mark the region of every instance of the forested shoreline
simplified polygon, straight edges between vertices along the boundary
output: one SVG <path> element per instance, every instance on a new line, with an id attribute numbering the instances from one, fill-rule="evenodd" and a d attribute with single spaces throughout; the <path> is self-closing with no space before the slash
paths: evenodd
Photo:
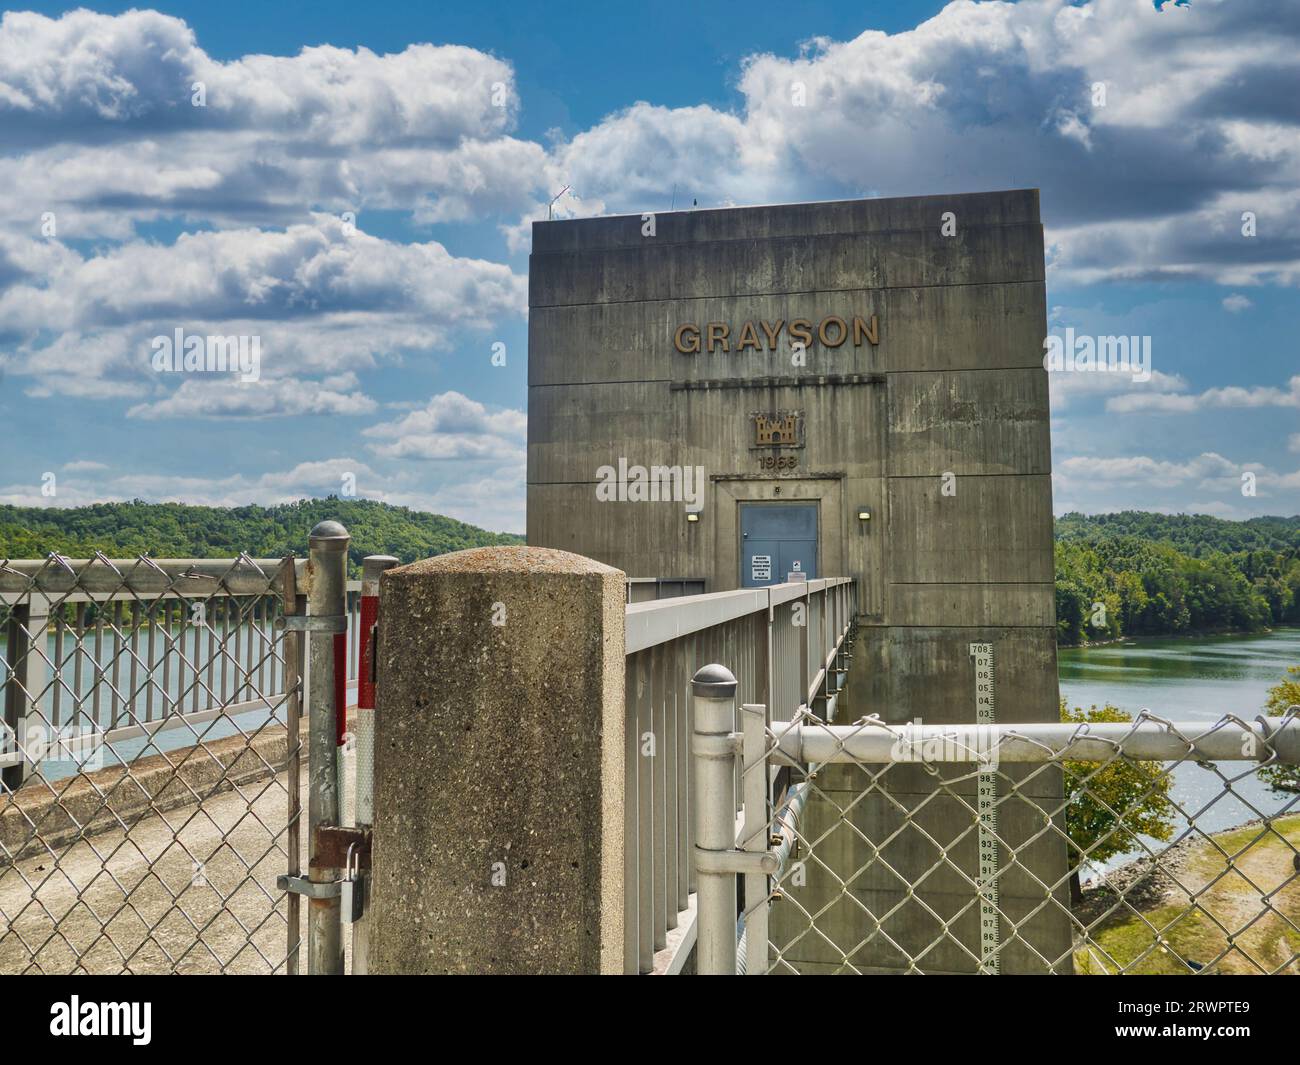
<path id="1" fill-rule="evenodd" d="M 1137 636 L 1259 631 L 1279 624 L 1300 624 L 1300 517 L 1263 517 L 1238 522 L 1201 515 L 1173 515 L 1128 511 L 1104 515 L 1067 514 L 1056 521 L 1055 573 L 1058 643 L 1065 646 Z"/>
<path id="2" fill-rule="evenodd" d="M 1067 514 L 1056 521 L 1055 571 L 1058 643 L 1067 646 L 1138 636 L 1257 631 L 1277 625 L 1300 624 L 1300 516 L 1231 521 L 1203 515 L 1173 515 L 1130 511 L 1101 515 Z M 450 518 L 374 501 L 331 497 L 270 506 L 225 508 L 136 501 L 67 508 L 0 507 L 0 557 L 36 559 L 54 551 L 69 557 L 88 557 L 98 550 L 111 557 L 233 557 L 242 551 L 256 558 L 304 553 L 311 526 L 329 517 L 343 521 L 351 533 L 350 567 L 355 574 L 365 554 L 393 554 L 404 562 L 465 548 L 524 542 L 520 535 L 490 532 Z"/>

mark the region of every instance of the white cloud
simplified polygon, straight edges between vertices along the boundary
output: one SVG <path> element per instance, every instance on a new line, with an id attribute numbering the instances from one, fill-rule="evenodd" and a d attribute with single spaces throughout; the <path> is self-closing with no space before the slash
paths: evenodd
<path id="1" fill-rule="evenodd" d="M 1208 452 L 1183 462 L 1154 459 L 1148 456 L 1099 457 L 1095 456 L 1073 456 L 1056 463 L 1065 482 L 1085 481 L 1095 483 L 1130 483 L 1162 488 L 1188 483 L 1209 484 L 1232 479 L 1238 482 L 1242 471 L 1261 469 L 1258 464 L 1237 464 L 1216 453 Z"/>
<path id="2" fill-rule="evenodd" d="M 524 461 L 527 417 L 524 411 L 509 409 L 492 412 L 485 405 L 456 392 L 452 391 L 433 396 L 424 408 L 411 412 L 392 422 L 380 423 L 363 430 L 363 435 L 380 442 L 368 445 L 375 454 L 388 458 L 405 458 L 431 461 L 462 460 Z"/>
<path id="3" fill-rule="evenodd" d="M 0 160 L 0 216 L 29 230 L 44 210 L 53 210 L 67 234 L 129 236 L 133 222 L 176 214 L 223 224 L 307 221 L 309 210 L 404 210 L 423 223 L 513 216 L 502 228 L 514 249 L 527 243 L 527 227 L 563 183 L 575 186 L 559 209 L 573 215 L 665 208 L 672 192 L 706 205 L 1040 185 L 1050 232 L 1053 276 L 1084 282 L 1106 278 L 1212 277 L 1227 284 L 1300 282 L 1300 131 L 1284 101 L 1294 96 L 1300 22 L 1272 0 L 1201 1 L 1193 18 L 1125 0 L 1023 0 L 1016 4 L 954 2 L 913 29 L 892 34 L 869 30 L 848 41 L 815 38 L 795 57 L 752 54 L 739 67 L 737 111 L 637 102 L 550 149 L 512 135 L 520 105 L 509 61 L 469 47 L 413 44 L 395 55 L 324 45 L 289 56 L 251 55 L 226 62 L 209 57 L 184 21 L 149 10 L 109 16 L 78 9 L 57 19 L 17 12 L 0 21 L 0 113 L 11 147 Z M 1242 237 L 1240 215 L 1249 209 L 1261 219 L 1261 240 Z M 206 85 L 206 107 L 190 105 L 195 81 Z M 1105 106 L 1094 106 L 1094 84 L 1105 85 Z"/>
<path id="4" fill-rule="evenodd" d="M 1146 455 L 1115 456 L 1079 455 L 1057 459 L 1053 473 L 1054 510 L 1059 514 L 1074 510 L 1091 514 L 1133 509 L 1166 513 L 1206 513 L 1236 520 L 1263 514 L 1294 513 L 1297 505 L 1296 489 L 1300 489 L 1300 469 L 1292 472 L 1279 471 L 1257 462 L 1236 462 L 1216 452 L 1206 452 L 1183 459 L 1158 458 Z M 1193 501 L 1187 500 L 1191 493 L 1206 493 Z M 1253 494 L 1242 494 L 1248 483 Z"/>
<path id="5" fill-rule="evenodd" d="M 169 418 L 216 418 L 247 419 L 274 416 L 310 415 L 362 415 L 374 412 L 377 408 L 375 401 L 355 390 L 356 377 L 353 373 L 321 381 L 284 378 L 245 382 L 230 378 L 186 378 L 170 396 L 156 402 L 135 405 L 126 412 L 128 417 L 155 420 Z"/>
<path id="6" fill-rule="evenodd" d="M 1138 411 L 1165 413 L 1185 413 L 1218 408 L 1300 408 L 1300 374 L 1291 378 L 1285 390 L 1273 387 L 1242 387 L 1236 386 L 1214 387 L 1197 394 L 1184 395 L 1133 393 L 1110 398 L 1106 404 L 1106 411 L 1114 413 L 1127 413 Z"/>
<path id="7" fill-rule="evenodd" d="M 406 212 L 417 225 L 498 218 L 512 250 L 527 247 L 528 224 L 563 183 L 576 188 L 556 206 L 566 216 L 665 208 L 676 185 L 679 207 L 1041 186 L 1054 282 L 1207 277 L 1229 287 L 1300 283 L 1300 130 L 1293 111 L 1300 17 L 1270 0 L 1198 0 L 1195 13 L 1118 0 L 1024 0 L 1017 4 L 955 2 L 909 32 L 809 41 L 797 57 L 750 55 L 739 69 L 735 110 L 636 103 L 548 148 L 515 135 L 518 101 L 510 61 L 470 48 L 416 44 L 392 55 L 328 46 L 222 61 L 207 54 L 185 21 L 156 12 L 9 14 L 0 23 L 0 297 L 0 365 L 28 395 L 128 401 L 136 419 L 253 418 L 300 414 L 373 414 L 366 372 L 408 353 L 446 350 L 463 330 L 483 330 L 526 309 L 526 281 L 501 264 L 454 256 L 439 242 L 404 244 L 366 233 L 368 211 Z M 425 505 L 507 515 L 522 528 L 523 415 L 449 393 L 365 432 L 372 459 L 472 460 L 478 464 L 462 484 L 426 493 L 388 477 L 389 488 Z M 1296 406 L 1300 388 L 1217 388 L 1194 394 L 1180 375 L 1156 371 L 1145 386 L 1117 374 L 1052 375 L 1053 409 L 1096 395 L 1111 412 Z M 148 339 L 179 326 L 201 333 L 260 335 L 264 365 L 258 386 L 151 371 Z M 1203 455 L 1197 460 L 1118 459 L 1115 466 L 1065 468 L 1071 498 L 1089 503 L 1088 485 L 1189 485 L 1230 479 Z M 293 491 L 299 468 L 263 477 L 109 480 L 116 492 L 233 500 Z M 161 243 L 139 227 L 158 220 L 190 231 Z M 1242 212 L 1258 216 L 1259 237 L 1242 235 Z M 38 234 L 46 211 L 57 220 L 56 240 Z M 337 216 L 356 210 L 359 232 L 347 234 Z M 206 107 L 191 106 L 193 82 L 205 83 Z M 1092 104 L 1093 83 L 1106 85 L 1105 107 Z"/>
<path id="8" fill-rule="evenodd" d="M 395 244 L 359 230 L 349 233 L 339 219 L 318 215 L 313 222 L 277 231 L 243 229 L 183 234 L 171 246 L 133 241 L 85 258 L 71 252 L 47 258 L 43 275 L 28 274 L 0 294 L 0 336 L 13 338 L 7 372 L 26 381 L 30 395 L 66 394 L 106 398 L 155 393 L 131 412 L 152 417 L 205 415 L 240 416 L 305 413 L 367 413 L 374 403 L 353 390 L 344 398 L 324 383 L 299 377 L 361 370 L 403 351 L 429 351 L 447 347 L 458 331 L 487 329 L 502 318 L 526 313 L 526 281 L 503 264 L 454 256 L 439 242 Z M 172 335 L 177 327 L 189 334 L 260 337 L 261 382 L 235 389 L 153 371 L 151 338 Z M 9 242 L 21 258 L 40 260 L 26 242 Z"/>
<path id="9" fill-rule="evenodd" d="M 1223 299 L 1222 304 L 1225 309 L 1231 313 L 1235 314 L 1240 313 L 1250 308 L 1254 305 L 1250 299 L 1238 293 L 1233 293 Z"/>
<path id="10" fill-rule="evenodd" d="M 1074 401 L 1138 389 L 1138 394 L 1162 395 L 1186 388 L 1187 382 L 1179 374 L 1170 374 L 1159 371 L 1150 371 L 1150 378 L 1144 382 L 1134 382 L 1132 370 L 1124 371 L 1056 371 L 1049 373 L 1049 394 L 1053 412 L 1060 412 Z"/>
<path id="11" fill-rule="evenodd" d="M 394 493 L 387 501 L 418 510 L 442 514 L 494 531 L 524 533 L 526 526 L 526 505 L 525 464 L 521 461 L 490 469 L 483 476 L 446 482 L 431 492 Z"/>
<path id="12" fill-rule="evenodd" d="M 42 482 L 0 484 L 0 504 L 37 507 L 74 507 L 100 502 L 119 502 L 137 499 L 221 507 L 256 505 L 268 506 L 354 491 L 357 498 L 376 500 L 421 511 L 444 514 L 489 530 L 520 532 L 524 531 L 524 467 L 520 462 L 489 469 L 484 475 L 447 484 L 432 491 L 418 489 L 409 474 L 388 474 L 352 456 L 299 463 L 288 469 L 256 474 L 239 472 L 216 478 L 211 477 L 132 473 L 91 480 L 70 474 L 95 471 L 101 464 L 86 462 L 66 464 L 59 474 L 55 497 L 42 496 Z"/>
<path id="13" fill-rule="evenodd" d="M 12 148 L 0 165 L 0 183 L 8 189 L 0 214 L 18 223 L 54 210 L 65 233 L 123 235 L 130 219 L 148 219 L 166 211 L 206 218 L 262 222 L 273 208 L 285 220 L 303 219 L 311 203 L 335 210 L 417 206 L 430 220 L 523 209 L 545 184 L 545 149 L 510 136 L 519 108 L 512 67 L 505 60 L 465 46 L 413 44 L 399 53 L 379 55 L 365 48 L 308 47 L 295 56 L 250 55 L 226 63 L 207 56 L 184 21 L 152 11 L 130 11 L 115 17 L 78 9 L 55 19 L 28 12 L 8 13 L 0 23 L 0 118 Z M 204 106 L 193 106 L 195 83 L 204 85 Z"/>
<path id="14" fill-rule="evenodd" d="M 1120 278 L 1211 277 L 1229 284 L 1300 281 L 1300 132 L 1280 100 L 1294 94 L 1300 24 L 1265 0 L 1199 4 L 1194 18 L 1171 16 L 1130 0 L 1095 0 L 1082 8 L 1062 0 L 1022 0 L 1017 4 L 957 2 L 911 30 L 890 34 L 870 30 L 849 41 L 814 40 L 797 59 L 757 54 L 746 59 L 738 86 L 744 102 L 736 115 L 703 106 L 671 109 L 638 103 L 574 137 L 554 152 L 560 172 L 582 193 L 574 214 L 663 208 L 673 185 L 707 206 L 862 195 L 913 195 L 923 174 L 927 192 L 1041 186 L 1056 278 L 1084 282 Z M 1267 240 L 1248 240 L 1241 231 L 1243 209 L 1267 219 Z M 1106 85 L 1105 106 L 1092 104 L 1095 83 Z"/>
<path id="15" fill-rule="evenodd" d="M 40 483 L 0 485 L 0 502 L 18 506 L 73 507 L 97 502 L 124 501 L 141 498 L 162 502 L 172 501 L 198 505 L 230 507 L 252 504 L 269 505 L 295 501 L 302 498 L 341 493 L 345 473 L 354 476 L 358 497 L 383 499 L 392 482 L 361 461 L 348 457 L 300 463 L 290 469 L 256 475 L 240 472 L 217 478 L 138 473 L 88 480 L 66 475 L 72 468 L 68 465 L 58 479 L 56 497 L 43 497 Z"/>

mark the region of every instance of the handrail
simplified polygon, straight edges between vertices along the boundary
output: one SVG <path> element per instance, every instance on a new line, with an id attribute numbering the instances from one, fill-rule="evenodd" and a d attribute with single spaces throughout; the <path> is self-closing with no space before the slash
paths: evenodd
<path id="1" fill-rule="evenodd" d="M 824 591 L 851 582 L 851 578 L 841 577 L 783 583 L 762 588 L 745 589 L 629 604 L 626 608 L 626 653 L 630 654 L 671 640 Z"/>

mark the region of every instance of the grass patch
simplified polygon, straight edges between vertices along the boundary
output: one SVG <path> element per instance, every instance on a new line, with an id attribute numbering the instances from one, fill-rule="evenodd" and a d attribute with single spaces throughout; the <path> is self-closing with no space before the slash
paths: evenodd
<path id="1" fill-rule="evenodd" d="M 1135 913 L 1125 907 L 1093 928 L 1087 939 L 1075 947 L 1075 970 L 1081 974 L 1195 974 L 1197 962 L 1204 972 L 1226 974 L 1300 973 L 1300 881 L 1293 864 L 1300 840 L 1299 814 L 1273 820 L 1271 827 L 1260 823 L 1229 830 L 1195 845 L 1177 879 L 1187 891 L 1175 893 L 1174 898 Z"/>

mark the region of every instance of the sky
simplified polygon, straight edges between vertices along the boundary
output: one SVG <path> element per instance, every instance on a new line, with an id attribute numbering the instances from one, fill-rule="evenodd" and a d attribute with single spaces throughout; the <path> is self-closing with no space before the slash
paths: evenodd
<path id="1" fill-rule="evenodd" d="M 792 2 L 611 4 L 235 3 L 143 7 L 36 5 L 0 20 L 0 502 L 53 507 L 129 498 L 231 506 L 353 493 L 517 533 L 524 528 L 529 227 L 561 189 L 556 216 L 1040 187 L 1047 246 L 1049 331 L 1059 338 L 1144 337 L 1150 372 L 1066 370 L 1051 373 L 1055 510 L 1144 509 L 1235 517 L 1300 513 L 1300 4 L 1275 0 L 938 2 Z M 257 338 L 255 373 L 169 371 L 166 341 L 179 335 Z"/>

